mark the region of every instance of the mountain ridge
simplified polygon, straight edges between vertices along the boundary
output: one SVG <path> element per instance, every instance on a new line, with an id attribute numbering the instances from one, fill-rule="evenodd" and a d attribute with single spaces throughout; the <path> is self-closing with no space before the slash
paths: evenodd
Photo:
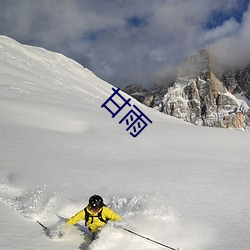
<path id="1" fill-rule="evenodd" d="M 176 117 L 196 125 L 215 127 L 242 129 L 248 130 L 250 126 L 250 110 L 247 103 L 250 96 L 250 67 L 241 70 L 237 69 L 229 71 L 218 72 L 213 67 L 208 49 L 203 49 L 188 58 L 176 69 L 176 77 L 172 84 L 156 86 L 149 90 L 140 91 L 141 87 L 137 84 L 136 91 L 132 91 L 135 85 L 128 86 L 123 90 L 128 93 L 144 104 L 168 115 Z M 242 98 L 247 100 L 242 100 Z"/>

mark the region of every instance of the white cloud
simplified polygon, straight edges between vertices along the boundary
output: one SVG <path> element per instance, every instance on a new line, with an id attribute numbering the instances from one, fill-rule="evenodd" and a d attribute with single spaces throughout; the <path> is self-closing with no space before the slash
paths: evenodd
<path id="1" fill-rule="evenodd" d="M 204 34 L 201 34 L 200 43 L 203 44 L 210 44 L 215 41 L 217 41 L 224 38 L 232 35 L 233 34 L 237 33 L 238 30 L 240 26 L 240 25 L 233 17 L 228 20 L 225 21 L 222 25 L 212 29 L 204 31 Z"/>
<path id="2" fill-rule="evenodd" d="M 246 13 L 245 11 L 242 21 L 234 31 L 227 36 L 217 40 L 210 45 L 210 49 L 216 57 L 217 62 L 226 66 L 245 66 L 250 64 L 250 58 L 249 54 L 250 48 L 250 8 Z"/>
<path id="3" fill-rule="evenodd" d="M 234 0 L 199 0 L 153 0 L 130 0 L 126 1 L 120 0 L 74 0 L 70 1 L 64 0 L 53 0 L 35 1 L 29 0 L 15 1 L 1 0 L 0 5 L 0 33 L 8 35 L 22 42 L 30 42 L 52 50 L 58 51 L 78 60 L 102 78 L 122 87 L 133 82 L 140 82 L 146 84 L 152 83 L 156 76 L 162 75 L 166 68 L 171 67 L 187 56 L 199 49 L 211 43 L 220 51 L 223 44 L 231 48 L 240 38 L 242 45 L 249 37 L 249 27 L 246 14 L 241 25 L 235 19 L 231 18 L 215 29 L 208 31 L 204 28 L 216 11 L 220 11 L 229 15 L 240 1 Z M 134 28 L 128 21 L 132 17 L 138 17 L 145 24 Z M 237 33 L 238 37 L 230 36 Z M 248 48 L 245 43 L 243 48 Z"/>

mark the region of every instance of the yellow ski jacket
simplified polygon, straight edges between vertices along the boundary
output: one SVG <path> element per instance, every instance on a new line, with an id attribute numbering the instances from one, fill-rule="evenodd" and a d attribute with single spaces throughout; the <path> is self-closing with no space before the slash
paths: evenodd
<path id="1" fill-rule="evenodd" d="M 89 216 L 88 221 L 85 221 L 86 224 L 92 233 L 95 233 L 107 223 L 103 222 L 109 220 L 121 222 L 121 217 L 112 210 L 109 208 L 105 206 L 103 206 L 99 211 L 95 212 L 91 211 L 88 207 L 85 208 L 89 214 Z M 67 221 L 67 224 L 69 224 L 73 225 L 80 221 L 81 220 L 85 220 L 85 210 L 83 209 L 73 216 Z M 98 217 L 98 213 L 99 215 L 101 210 L 101 218 L 104 220 L 104 221 L 100 220 Z"/>

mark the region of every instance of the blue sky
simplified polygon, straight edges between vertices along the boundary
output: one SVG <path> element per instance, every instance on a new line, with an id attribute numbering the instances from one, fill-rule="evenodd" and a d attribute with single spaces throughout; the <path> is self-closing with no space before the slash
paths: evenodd
<path id="1" fill-rule="evenodd" d="M 123 87 L 132 83 L 141 83 L 148 87 L 157 82 L 165 81 L 168 77 L 169 72 L 185 58 L 201 48 L 210 48 L 217 61 L 226 64 L 245 64 L 250 63 L 249 55 L 250 47 L 250 19 L 249 0 L 133 0 L 46 0 L 42 1 L 24 0 L 0 0 L 0 34 L 9 36 L 20 42 L 38 46 L 62 53 L 76 60 L 92 71 L 101 78 L 119 87 Z"/>
<path id="2" fill-rule="evenodd" d="M 231 11 L 227 13 L 226 11 L 224 14 L 223 9 L 221 11 L 220 9 L 215 11 L 211 14 L 211 18 L 207 20 L 206 28 L 209 29 L 216 28 L 217 26 L 221 26 L 227 20 L 228 20 L 233 17 L 236 21 L 240 23 L 242 22 L 243 14 L 247 11 L 249 3 L 249 0 L 242 0 L 238 1 L 236 8 L 232 8 L 232 10 Z"/>

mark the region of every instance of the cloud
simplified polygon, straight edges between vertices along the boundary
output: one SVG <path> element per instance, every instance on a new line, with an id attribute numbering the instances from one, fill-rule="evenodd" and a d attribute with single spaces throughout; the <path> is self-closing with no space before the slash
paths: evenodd
<path id="1" fill-rule="evenodd" d="M 240 25 L 233 17 L 228 20 L 224 21 L 224 23 L 220 26 L 216 26 L 218 27 L 208 30 L 204 31 L 204 32 L 200 39 L 200 43 L 203 44 L 210 44 L 214 42 L 218 41 L 233 34 L 237 33 L 240 27 Z"/>
<path id="2" fill-rule="evenodd" d="M 214 51 L 220 52 L 223 46 L 230 48 L 242 43 L 243 48 L 248 48 L 244 38 L 249 40 L 248 15 L 246 11 L 242 22 L 233 17 L 234 12 L 242 7 L 237 0 L 199 0 L 182 0 L 178 1 L 172 0 L 127 0 L 104 0 L 51 0 L 37 1 L 29 0 L 15 1 L 1 0 L 0 5 L 0 33 L 14 38 L 21 42 L 41 46 L 51 50 L 60 52 L 78 61 L 102 78 L 120 87 L 133 83 L 142 83 L 147 86 L 151 85 L 155 82 L 164 80 L 169 71 L 184 58 L 199 49 L 212 44 Z M 214 18 L 220 15 L 226 20 L 219 24 Z M 208 29 L 208 23 L 214 24 L 212 29 Z"/>
<path id="3" fill-rule="evenodd" d="M 250 45 L 249 41 L 250 39 L 250 9 L 243 14 L 242 22 L 237 24 L 239 26 L 235 29 L 232 29 L 232 31 L 220 39 L 215 40 L 214 42 L 210 44 L 210 50 L 213 54 L 217 63 L 224 65 L 226 67 L 244 67 L 250 64 L 250 55 L 249 57 Z M 227 29 L 226 24 L 219 28 L 221 29 Z"/>

